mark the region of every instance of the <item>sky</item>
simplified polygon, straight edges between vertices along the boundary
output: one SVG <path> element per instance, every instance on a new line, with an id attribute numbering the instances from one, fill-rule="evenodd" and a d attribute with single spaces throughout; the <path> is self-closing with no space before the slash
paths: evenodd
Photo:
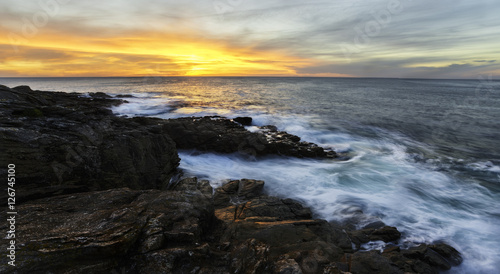
<path id="1" fill-rule="evenodd" d="M 104 76 L 285 76 L 429 78 L 457 78 L 500 77 L 500 6 L 498 0 L 331 0 L 327 1 L 269 0 L 142 0 L 85 0 L 0 0 L 0 77 L 73 77 Z"/>

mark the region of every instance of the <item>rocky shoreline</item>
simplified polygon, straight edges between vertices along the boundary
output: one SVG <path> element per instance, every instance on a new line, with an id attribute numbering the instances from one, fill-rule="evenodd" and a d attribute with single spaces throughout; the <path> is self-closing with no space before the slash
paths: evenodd
<path id="1" fill-rule="evenodd" d="M 398 243 L 402 233 L 376 220 L 360 226 L 355 219 L 345 223 L 335 223 L 313 218 L 312 212 L 296 201 L 266 195 L 264 181 L 248 179 L 230 181 L 214 190 L 208 181 L 179 177 L 177 149 L 191 149 L 221 153 L 238 153 L 257 159 L 265 154 L 290 157 L 339 158 L 335 151 L 302 141 L 299 137 L 278 130 L 272 126 L 261 127 L 258 131 L 250 132 L 243 126 L 251 124 L 251 117 L 242 117 L 232 120 L 222 117 L 196 117 L 165 120 L 145 117 L 128 118 L 115 116 L 110 110 L 111 106 L 125 103 L 126 98 L 113 98 L 103 93 L 88 94 L 35 91 L 26 86 L 11 88 L 0 85 L 2 176 L 7 177 L 7 164 L 16 164 L 16 207 L 17 213 L 15 267 L 8 265 L 3 254 L 0 273 L 437 273 L 462 263 L 461 254 L 446 243 L 416 244 L 402 248 Z M 383 251 L 361 249 L 362 244 L 379 241 L 387 243 Z M 8 222 L 1 222 L 0 231 L 9 231 Z M 0 245 L 1 250 L 7 250 L 9 243 L 5 238 Z M 6 186 L 0 198 L 7 201 Z M 0 219 L 7 219 L 6 210 L 2 210 Z M 361 211 L 358 219 L 368 219 Z"/>

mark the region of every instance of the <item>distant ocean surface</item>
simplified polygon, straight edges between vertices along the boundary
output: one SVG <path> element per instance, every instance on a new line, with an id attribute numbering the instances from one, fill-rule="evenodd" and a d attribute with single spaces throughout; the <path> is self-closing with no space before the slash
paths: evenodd
<path id="1" fill-rule="evenodd" d="M 256 159 L 241 156 L 181 151 L 181 167 L 186 174 L 209 180 L 217 187 L 227 179 L 253 178 L 265 180 L 267 190 L 270 194 L 298 199 L 313 209 L 317 217 L 329 220 L 340 220 L 351 217 L 359 210 L 397 228 L 403 233 L 402 246 L 408 241 L 417 242 L 445 241 L 458 249 L 464 255 L 465 261 L 459 268 L 453 268 L 449 273 L 500 273 L 500 82 L 485 78 L 469 80 L 364 79 L 342 78 L 287 78 L 231 77 L 190 78 L 178 77 L 146 77 L 142 78 L 0 78 L 0 83 L 7 86 L 28 85 L 34 89 L 43 90 L 86 93 L 91 92 L 104 92 L 111 95 L 130 94 L 136 98 L 125 98 L 130 102 L 112 109 L 118 115 L 170 118 L 206 115 L 219 115 L 228 117 L 251 116 L 257 126 L 272 124 L 279 128 L 326 147 L 332 147 L 350 158 L 346 161 L 318 160 L 275 157 Z M 381 248 L 381 243 L 373 243 L 366 248 Z"/>

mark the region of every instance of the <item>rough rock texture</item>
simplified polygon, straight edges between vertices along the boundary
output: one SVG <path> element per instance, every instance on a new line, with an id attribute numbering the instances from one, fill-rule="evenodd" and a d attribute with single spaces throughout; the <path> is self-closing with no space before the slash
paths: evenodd
<path id="1" fill-rule="evenodd" d="M 397 244 L 401 235 L 397 229 L 365 217 L 358 218 L 363 227 L 352 220 L 346 225 L 314 219 L 310 210 L 295 200 L 264 195 L 264 181 L 246 179 L 230 181 L 214 191 L 208 181 L 199 181 L 195 178 L 171 180 L 179 161 L 175 146 L 221 152 L 240 152 L 254 155 L 277 154 L 300 157 L 332 157 L 336 156 L 313 144 L 300 142 L 300 137 L 277 131 L 273 126 L 262 127 L 259 133 L 250 133 L 237 123 L 221 117 L 186 118 L 174 120 L 165 120 L 141 117 L 129 119 L 113 116 L 108 107 L 122 102 L 102 93 L 94 93 L 85 98 L 78 94 L 55 93 L 34 91 L 25 86 L 12 89 L 0 85 L 0 144 L 2 163 L 16 163 L 16 268 L 9 266 L 4 255 L 0 260 L 0 273 L 284 273 L 436 273 L 462 263 L 462 257 L 458 251 L 446 244 L 419 245 L 403 250 Z M 387 242 L 384 252 L 360 250 L 361 245 L 373 241 Z M 7 250 L 10 241 L 3 239 L 0 243 L 0 250 Z M 0 222 L 0 231 L 9 231 L 8 222 Z M 7 220 L 7 211 L 0 211 L 0 219 Z M 1 164 L 0 175 L 6 173 L 6 164 Z"/>
<path id="2" fill-rule="evenodd" d="M 387 226 L 350 231 L 346 231 L 346 227 L 320 220 L 313 219 L 311 211 L 292 199 L 282 199 L 262 194 L 263 182 L 243 179 L 230 182 L 216 190 L 214 195 L 215 209 L 215 216 L 225 224 L 219 241 L 236 246 L 245 241 L 257 241 L 252 244 L 267 252 L 261 252 L 257 259 L 244 263 L 247 269 L 259 269 L 268 273 L 341 273 L 345 272 L 358 273 L 436 273 L 440 270 L 449 270 L 451 265 L 461 264 L 461 254 L 452 247 L 442 243 L 430 246 L 422 245 L 406 250 L 395 248 L 389 245 L 385 252 L 359 250 L 360 244 L 372 241 L 396 242 L 402 234 L 395 228 Z M 234 263 L 232 270 L 237 271 L 245 267 Z M 353 244 L 359 247 L 353 250 Z"/>
<path id="3" fill-rule="evenodd" d="M 24 203 L 17 208 L 18 216 L 22 216 L 16 224 L 17 230 L 17 239 L 16 270 L 20 273 L 33 273 L 37 271 L 50 271 L 54 273 L 102 273 L 121 267 L 133 270 L 134 266 L 130 264 L 130 258 L 136 256 L 141 257 L 155 251 L 180 245 L 191 245 L 202 242 L 207 232 L 211 229 L 214 219 L 211 188 L 207 181 L 199 181 L 187 179 L 180 183 L 178 187 L 168 191 L 150 190 L 134 190 L 123 188 L 97 192 L 90 192 L 46 198 Z M 0 273 L 6 273 L 11 267 L 3 263 L 0 267 Z M 1 231 L 7 231 L 6 222 L 2 222 Z M 6 249 L 6 241 L 2 241 L 2 250 Z M 2 218 L 6 217 L 2 211 Z"/>
<path id="4" fill-rule="evenodd" d="M 179 160 L 174 141 L 157 125 L 142 125 L 130 120 L 113 116 L 108 108 L 112 105 L 123 103 L 121 100 L 110 99 L 103 93 L 91 94 L 88 99 L 77 94 L 32 91 L 27 85 L 11 89 L 0 85 L 0 143 L 2 163 L 15 163 L 17 167 L 17 178 L 18 202 L 60 194 L 78 192 L 88 190 L 101 190 L 122 187 L 129 187 L 135 189 L 158 189 L 165 185 L 176 170 Z M 1 166 L 0 173 L 6 173 L 5 166 Z"/>
<path id="5" fill-rule="evenodd" d="M 245 155 L 252 156 L 275 154 L 287 156 L 300 157 L 307 157 L 336 158 L 335 152 L 331 150 L 327 150 L 312 143 L 300 141 L 300 137 L 279 131 L 274 127 L 271 126 L 263 127 L 260 132 L 250 132 L 238 123 L 222 117 L 193 117 L 191 118 L 182 118 L 167 120 L 163 122 L 163 127 L 168 132 L 177 145 L 178 149 L 196 149 L 204 151 L 213 151 L 221 153 L 231 153 L 238 152 Z"/>
<path id="6" fill-rule="evenodd" d="M 248 126 L 252 124 L 252 120 L 254 120 L 250 117 L 237 117 L 232 120 L 241 124 L 241 125 Z"/>
<path id="7" fill-rule="evenodd" d="M 262 195 L 262 182 L 253 180 L 232 181 L 213 192 L 208 181 L 199 181 L 194 177 L 169 185 L 168 190 L 133 190 L 126 188 L 62 195 L 25 202 L 17 208 L 19 218 L 16 224 L 17 246 L 15 270 L 6 264 L 0 264 L 0 273 L 96 273 L 345 273 L 437 273 L 461 262 L 461 255 L 447 244 L 423 245 L 405 250 L 395 247 L 387 248 L 384 252 L 353 250 L 348 231 L 323 220 L 312 219 L 310 210 L 293 200 Z M 238 201 L 225 199 L 215 207 L 214 196 L 238 197 Z M 8 241 L 1 241 L 0 249 L 6 250 Z M 0 230 L 8 231 L 7 223 L 0 224 Z M 3 211 L 0 218 L 7 218 Z"/>

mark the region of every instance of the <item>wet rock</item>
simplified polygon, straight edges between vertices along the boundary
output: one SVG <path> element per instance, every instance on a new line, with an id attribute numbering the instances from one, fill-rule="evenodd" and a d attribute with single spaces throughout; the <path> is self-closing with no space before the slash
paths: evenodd
<path id="1" fill-rule="evenodd" d="M 370 228 L 352 231 L 349 232 L 349 237 L 350 235 L 352 241 L 359 247 L 360 244 L 365 243 L 372 241 L 381 241 L 388 242 L 397 241 L 401 237 L 401 233 L 394 227 L 385 226 L 378 229 L 374 229 Z"/>
<path id="2" fill-rule="evenodd" d="M 275 263 L 275 273 L 284 274 L 301 274 L 303 273 L 298 263 L 293 259 L 284 259 Z"/>
<path id="3" fill-rule="evenodd" d="M 350 272 L 360 274 L 385 273 L 403 274 L 404 272 L 400 269 L 396 267 L 392 264 L 390 260 L 383 256 L 377 251 L 370 251 L 368 252 L 357 252 L 352 255 L 350 259 Z"/>
<path id="4" fill-rule="evenodd" d="M 447 244 L 441 243 L 430 245 L 422 244 L 419 246 L 410 248 L 406 250 L 401 251 L 401 254 L 408 258 L 413 259 L 417 259 L 427 264 L 440 270 L 449 270 L 453 266 L 460 264 L 463 260 L 460 253 L 455 249 Z"/>
<path id="5" fill-rule="evenodd" d="M 254 156 L 274 154 L 298 157 L 328 157 L 328 151 L 313 144 L 301 141 L 299 137 L 278 130 L 273 126 L 262 127 L 260 132 L 249 133 L 239 123 L 220 117 L 184 118 L 174 120 L 140 117 L 129 119 L 113 116 L 108 107 L 124 102 L 100 93 L 88 95 L 32 91 L 27 85 L 11 89 L 0 85 L 0 145 L 2 161 L 16 163 L 16 204 L 19 218 L 16 222 L 18 273 L 301 273 L 438 273 L 462 262 L 460 253 L 444 243 L 417 246 L 406 250 L 388 243 L 383 253 L 376 251 L 363 252 L 353 249 L 353 243 L 358 245 L 370 241 L 394 242 L 401 236 L 397 230 L 357 211 L 353 215 L 356 221 L 349 225 L 314 219 L 311 211 L 295 200 L 269 196 L 264 193 L 264 182 L 250 179 L 234 180 L 213 191 L 209 182 L 194 178 L 172 179 L 179 161 L 175 146 L 186 148 L 230 153 L 236 151 Z M 7 264 L 1 264 L 0 273 L 8 273 Z M 7 222 L 0 223 L 0 230 L 7 231 Z M 0 248 L 6 250 L 7 241 L 2 241 Z M 0 219 L 7 217 L 5 211 L 0 213 Z M 4 166 L 0 173 L 6 173 Z"/>
<path id="6" fill-rule="evenodd" d="M 237 117 L 232 120 L 234 121 L 241 124 L 241 125 L 246 126 L 250 126 L 252 123 L 252 118 L 250 117 Z"/>
<path id="7" fill-rule="evenodd" d="M 263 127 L 264 130 L 260 132 L 250 132 L 238 123 L 222 117 L 200 117 L 182 118 L 166 120 L 162 122 L 164 128 L 176 143 L 179 149 L 196 149 L 204 151 L 213 151 L 221 153 L 231 153 L 238 152 L 247 156 L 255 156 L 272 154 L 296 157 L 321 158 L 336 158 L 335 152 L 331 151 L 327 151 L 313 143 L 301 142 L 299 137 L 285 132 L 271 130 L 269 127 Z"/>
<path id="8" fill-rule="evenodd" d="M 191 245 L 202 242 L 213 221 L 213 207 L 211 199 L 207 197 L 206 188 L 192 188 L 188 195 L 185 191 L 133 190 L 125 188 L 96 192 L 91 192 L 57 196 L 24 203 L 17 208 L 20 218 L 16 224 L 16 239 L 19 258 L 17 270 L 23 273 L 38 271 L 48 271 L 60 273 L 73 269 L 77 266 L 86 266 L 88 273 L 95 273 L 127 265 L 120 260 L 126 256 L 143 254 L 166 248 L 173 245 Z M 9 266 L 5 264 L 0 267 L 2 274 Z M 5 249 L 8 241 L 2 241 L 1 248 Z M 7 230 L 6 224 L 2 224 L 0 229 Z M 199 253 L 207 253 L 206 249 L 199 249 Z"/>
<path id="9" fill-rule="evenodd" d="M 281 261 L 276 267 L 275 272 L 284 271 L 306 271 L 303 273 L 314 273 L 311 269 L 321 270 L 322 266 L 341 257 L 344 252 L 340 246 L 346 246 L 349 250 L 351 245 L 347 235 L 340 229 L 323 220 L 312 219 L 312 215 L 309 209 L 305 208 L 299 203 L 291 199 L 282 199 L 261 194 L 256 196 L 260 191 L 251 191 L 259 187 L 248 187 L 254 197 L 237 204 L 219 203 L 215 212 L 216 217 L 225 223 L 225 228 L 221 237 L 221 241 L 228 242 L 235 244 L 254 239 L 268 246 L 270 259 L 274 262 Z M 215 195 L 227 195 L 224 193 L 236 193 L 241 183 L 237 181 L 232 181 L 216 190 Z"/>
<path id="10" fill-rule="evenodd" d="M 18 174 L 16 187 L 19 194 L 17 198 L 19 202 L 62 194 L 84 191 L 109 189 L 126 186 L 135 189 L 159 189 L 165 186 L 175 172 L 179 162 L 175 144 L 168 135 L 163 132 L 160 126 L 152 124 L 140 125 L 131 120 L 114 117 L 108 108 L 123 101 L 110 99 L 107 95 L 96 93 L 93 98 L 86 98 L 76 94 L 35 91 L 25 85 L 11 89 L 1 85 L 0 90 L 0 113 L 5 119 L 0 120 L 0 142 L 2 162 L 16 163 Z M 0 174 L 6 173 L 5 167 L 0 167 Z"/>
<path id="11" fill-rule="evenodd" d="M 264 183 L 263 181 L 244 179 L 232 181 L 226 184 L 219 188 L 217 188 L 214 194 L 214 203 L 216 207 L 220 207 L 229 206 L 233 204 L 239 204 L 247 200 L 258 196 L 262 194 Z"/>
<path id="12" fill-rule="evenodd" d="M 93 92 L 89 93 L 89 96 L 93 98 L 106 99 L 113 98 L 113 97 L 102 92 L 98 92 L 92 93 Z"/>
<path id="13" fill-rule="evenodd" d="M 254 239 L 248 239 L 238 246 L 231 252 L 231 256 L 233 259 L 231 266 L 231 273 L 251 273 L 256 274 L 269 272 L 271 265 L 271 261 L 269 257 L 269 246 L 265 244 Z"/>
<path id="14" fill-rule="evenodd" d="M 429 248 L 436 252 L 450 263 L 451 266 L 456 266 L 460 265 L 463 261 L 463 259 L 460 253 L 456 249 L 451 246 L 444 243 L 436 243 L 434 244 L 429 246 Z"/>

